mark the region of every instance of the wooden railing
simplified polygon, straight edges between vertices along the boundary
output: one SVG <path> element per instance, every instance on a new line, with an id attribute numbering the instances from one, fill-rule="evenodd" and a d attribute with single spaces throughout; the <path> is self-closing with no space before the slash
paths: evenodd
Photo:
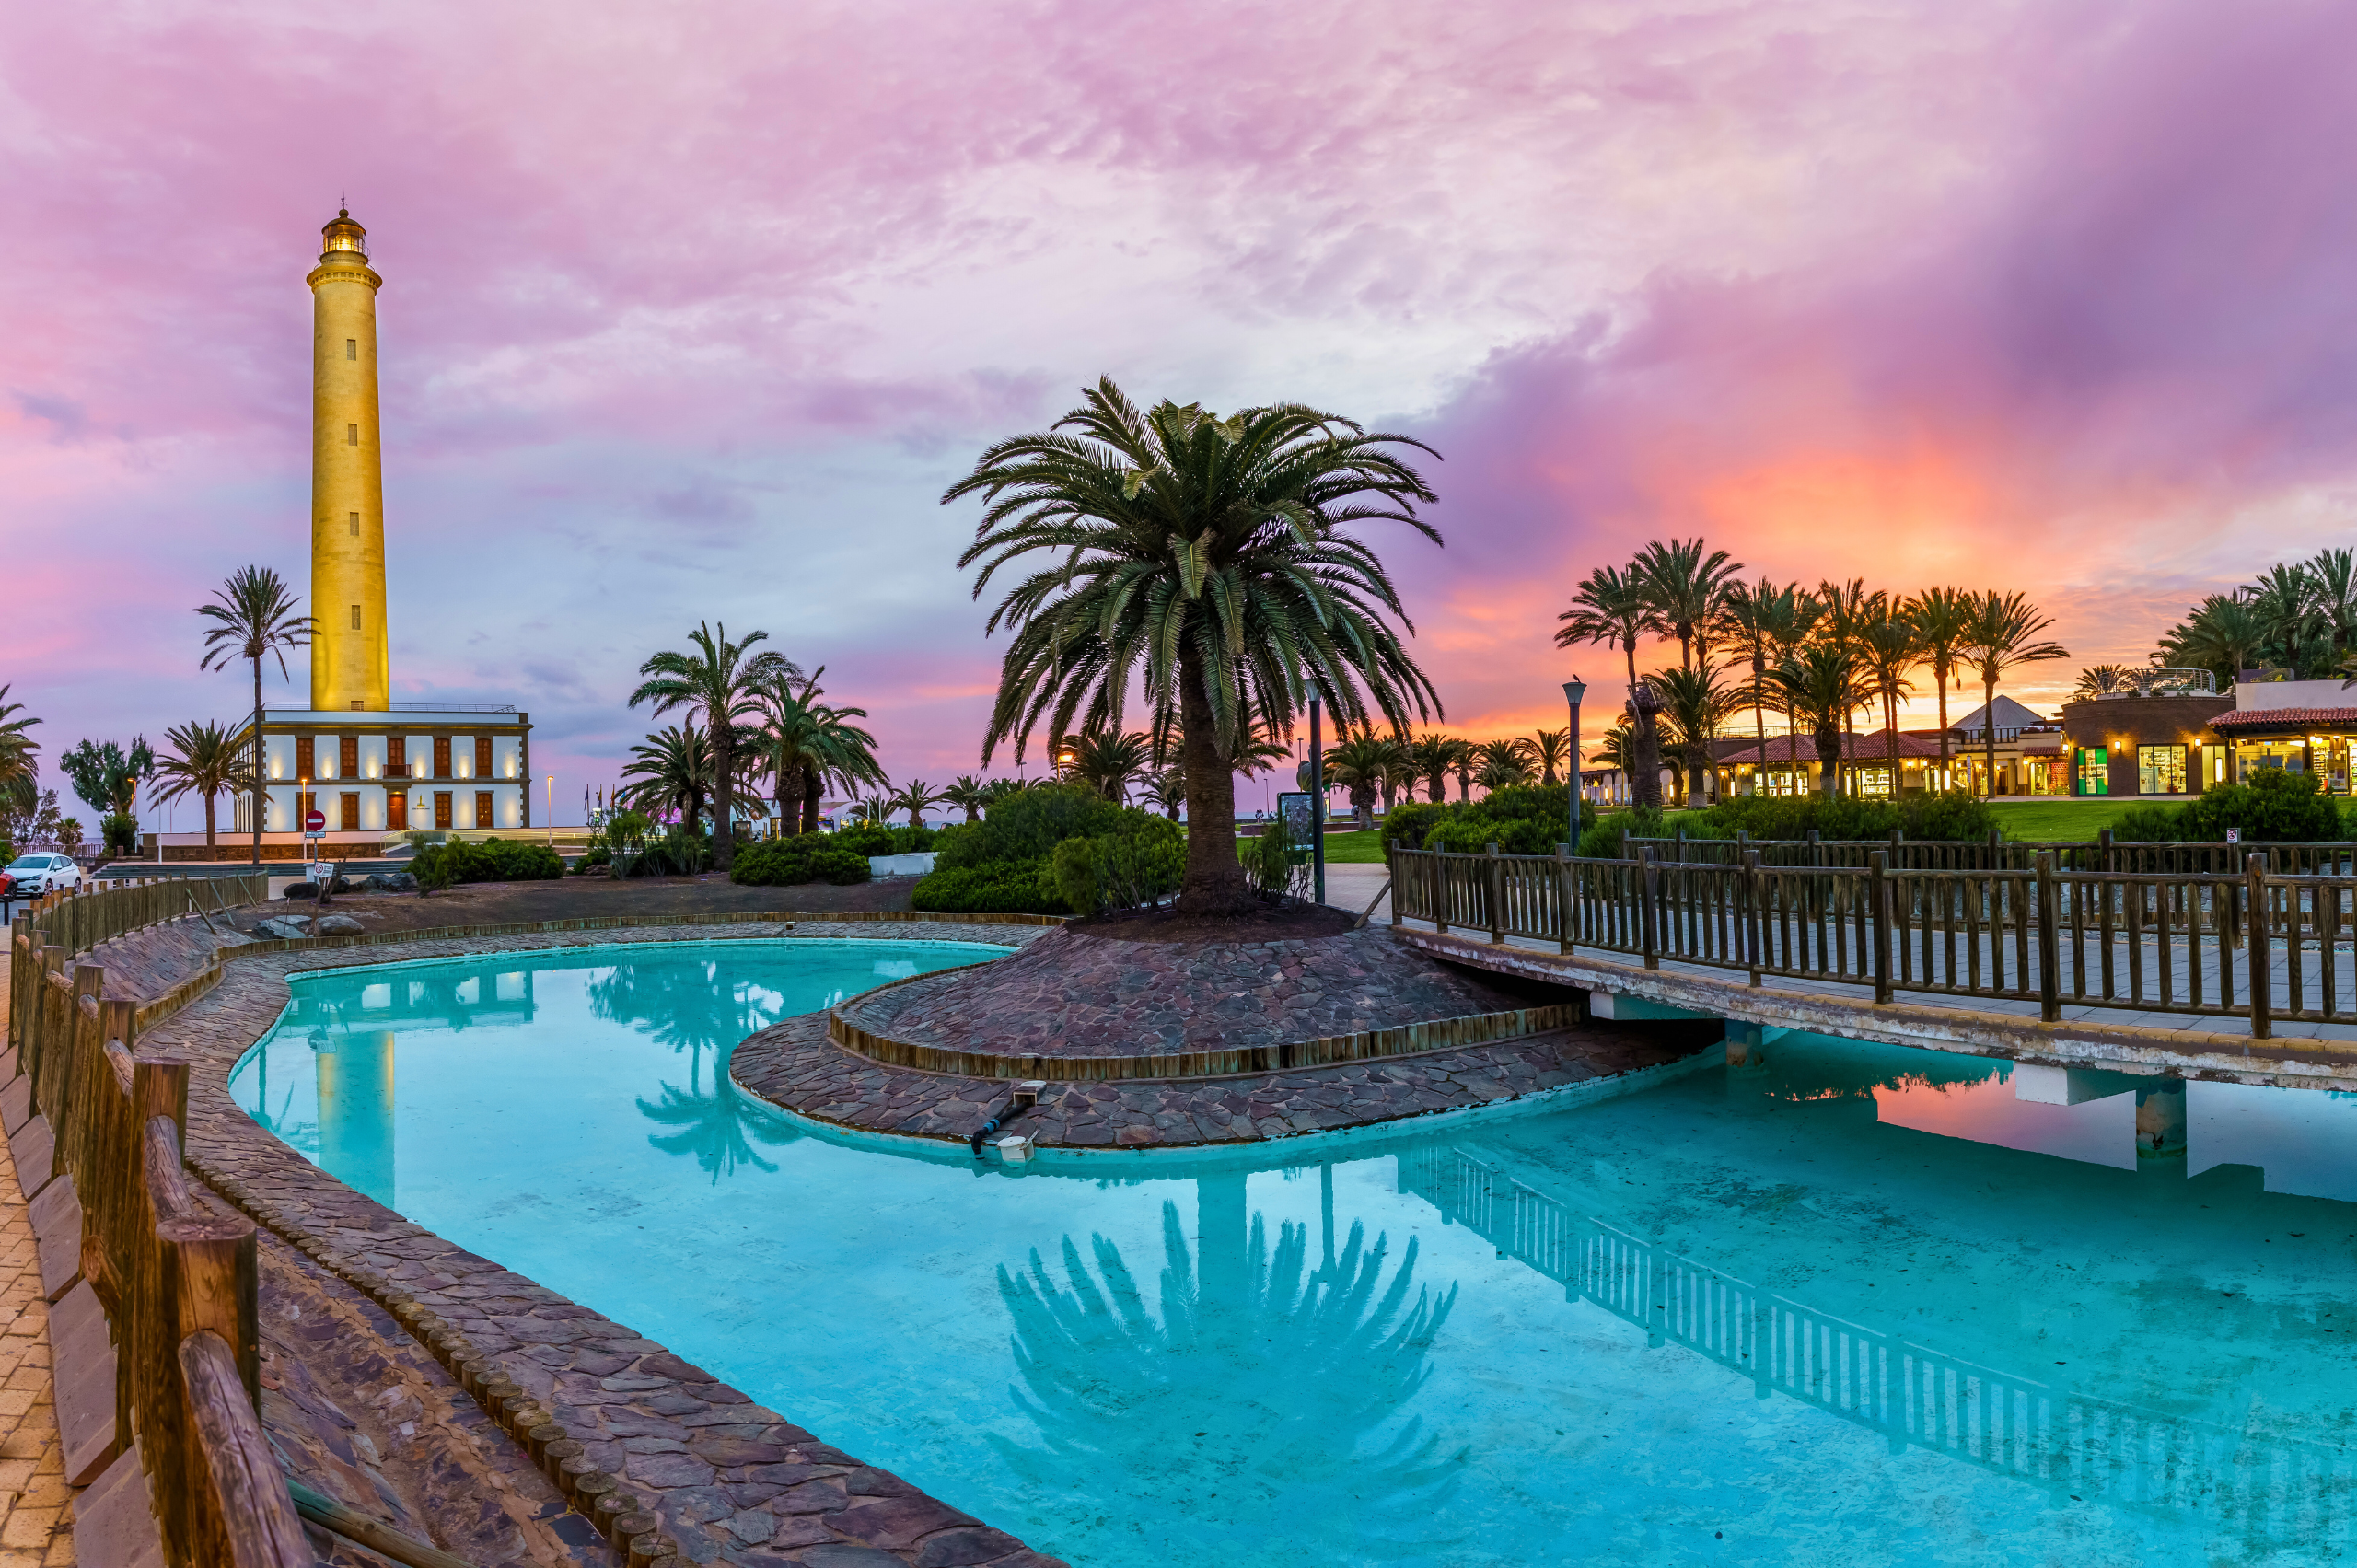
<path id="1" fill-rule="evenodd" d="M 1642 859 L 1646 853 L 1671 864 L 1743 865 L 1746 854 L 1757 854 L 1768 866 L 1862 869 L 1879 852 L 1891 870 L 2034 871 L 2040 854 L 2050 854 L 2060 870 L 2241 875 L 2251 854 L 2264 855 L 2270 875 L 2357 875 L 2357 842 L 2340 841 L 2248 843 L 2119 841 L 2106 829 L 2093 841 L 2012 842 L 1991 830 L 1982 840 L 1910 840 L 1895 829 L 1885 839 L 1825 841 L 1813 832 L 1799 840 L 1759 840 L 1739 831 L 1734 839 L 1689 838 L 1681 831 L 1666 837 L 1620 836 L 1620 859 Z"/>
<path id="2" fill-rule="evenodd" d="M 134 1056 L 134 1005 L 102 998 L 105 972 L 96 965 L 72 965 L 64 943 L 36 946 L 37 929 L 85 940 L 134 928 L 158 905 L 140 900 L 136 888 L 112 904 L 106 894 L 65 897 L 50 913 L 85 907 L 45 928 L 20 922 L 10 940 L 11 1042 L 55 1152 L 41 1206 L 80 1230 L 80 1274 L 103 1309 L 114 1354 L 115 1424 L 100 1462 L 129 1449 L 134 1433 L 165 1559 L 176 1568 L 308 1568 L 315 1561 L 258 1414 L 257 1254 L 253 1223 L 192 1193 L 182 1171 L 189 1064 L 174 1058 Z"/>
<path id="3" fill-rule="evenodd" d="M 237 906 L 268 900 L 268 872 L 210 878 L 149 878 L 112 883 L 104 887 L 87 884 L 36 899 L 16 915 L 15 930 L 31 934 L 37 947 L 57 947 L 78 956 L 110 939 L 174 919 L 195 916 L 208 920 Z"/>
<path id="4" fill-rule="evenodd" d="M 2357 1023 L 2357 875 L 2325 852 L 2347 856 L 2352 845 L 2254 845 L 2232 872 L 2181 866 L 2120 869 L 2066 867 L 2051 849 L 2040 849 L 2027 868 L 1901 866 L 1880 846 L 1856 865 L 1792 864 L 1791 845 L 1747 844 L 1740 859 L 1664 860 L 1648 845 L 1628 859 L 1393 850 L 1392 917 L 1480 932 L 1494 943 L 1521 938 L 1638 957 L 1649 970 L 1666 961 L 1742 971 L 1755 987 L 1770 977 L 1870 987 L 1877 1003 L 1907 992 L 2037 1004 L 2041 1018 L 2058 1020 L 2064 1005 L 2247 1018 L 2256 1038 L 2269 1038 L 2276 1019 Z M 2154 847 L 2105 845 L 2107 854 Z"/>

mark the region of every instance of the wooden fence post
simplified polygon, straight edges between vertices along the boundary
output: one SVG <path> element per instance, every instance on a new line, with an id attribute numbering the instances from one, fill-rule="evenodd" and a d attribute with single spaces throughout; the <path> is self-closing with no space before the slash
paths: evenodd
<path id="1" fill-rule="evenodd" d="M 1873 971 L 1876 1004 L 1887 1004 L 1892 1000 L 1891 965 L 1891 934 L 1892 889 L 1888 879 L 1889 852 L 1878 849 L 1869 855 L 1869 886 L 1871 893 L 1871 918 L 1874 923 Z"/>
<path id="2" fill-rule="evenodd" d="M 1490 939 L 1492 944 L 1503 944 L 1504 933 L 1504 880 L 1500 843 L 1492 841 L 1487 846 L 1485 893 L 1489 915 Z"/>
<path id="3" fill-rule="evenodd" d="M 1747 907 L 1746 923 L 1747 930 L 1749 986 L 1757 988 L 1763 984 L 1763 965 L 1768 927 L 1764 879 L 1759 850 L 1747 848 L 1742 851 L 1745 896 Z"/>
<path id="4" fill-rule="evenodd" d="M 1559 843 L 1557 847 L 1553 869 L 1559 932 L 1559 954 L 1569 954 L 1574 951 L 1574 925 L 1575 905 L 1573 867 L 1571 864 L 1572 844 Z"/>
<path id="5" fill-rule="evenodd" d="M 1444 850 L 1426 852 L 1433 855 L 1430 865 L 1431 913 L 1437 934 L 1446 934 L 1449 928 L 1449 884 L 1447 867 L 1447 851 Z"/>
<path id="6" fill-rule="evenodd" d="M 2059 1022 L 2061 1006 L 2060 970 L 2060 901 L 2054 853 L 2049 850 L 2040 850 L 2036 858 L 2040 1014 L 2043 1022 Z"/>
<path id="7" fill-rule="evenodd" d="M 1644 969 L 1658 970 L 1660 964 L 1659 937 L 1659 891 L 1660 864 L 1656 852 L 1648 846 L 1643 852 L 1641 875 L 1641 900 L 1640 921 Z"/>
<path id="8" fill-rule="evenodd" d="M 2271 1038 L 2271 945 L 2266 905 L 2266 878 L 2269 861 L 2265 853 L 2249 854 L 2246 858 L 2247 910 L 2247 967 L 2252 1034 L 2255 1039 Z"/>

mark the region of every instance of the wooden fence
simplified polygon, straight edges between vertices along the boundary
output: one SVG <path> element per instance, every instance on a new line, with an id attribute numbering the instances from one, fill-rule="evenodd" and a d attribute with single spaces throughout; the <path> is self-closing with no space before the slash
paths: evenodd
<path id="1" fill-rule="evenodd" d="M 79 1232 L 78 1274 L 102 1309 L 112 1357 L 113 1418 L 107 1423 L 101 1388 L 96 1418 L 68 1434 L 68 1453 L 85 1471 L 136 1446 L 165 1558 L 175 1568 L 308 1568 L 316 1562 L 259 1417 L 256 1232 L 252 1223 L 192 1193 L 182 1170 L 189 1064 L 166 1056 L 134 1056 L 138 1017 L 131 1001 L 103 999 L 104 970 L 71 958 L 106 938 L 189 912 L 180 887 L 150 883 L 43 898 L 10 932 L 10 1040 L 29 1097 L 30 1144 L 53 1148 L 35 1208 L 63 1232 Z M 79 1371 L 62 1364 L 56 1367 L 62 1426 Z M 73 1290 L 61 1281 L 51 1296 L 71 1301 Z"/>
<path id="2" fill-rule="evenodd" d="M 2073 866 L 2051 847 L 2038 848 L 2027 867 L 1903 865 L 1879 842 L 1856 865 L 1794 863 L 1856 845 L 1744 843 L 1739 860 L 1723 859 L 1724 841 L 1688 841 L 1685 849 L 1710 844 L 1709 858 L 1664 859 L 1649 842 L 1627 859 L 1469 854 L 1393 850 L 1392 917 L 1481 931 L 1494 943 L 1517 937 L 1639 957 L 1649 970 L 1666 961 L 1743 971 L 1754 986 L 1771 977 L 1871 987 L 1878 1003 L 1902 992 L 2035 1003 L 2043 1020 L 2058 1020 L 2064 1005 L 2245 1018 L 2259 1039 L 2281 1018 L 2357 1024 L 2357 878 L 2347 862 L 2354 845 L 2167 846 L 2206 852 L 2177 865 L 2124 870 L 2122 855 L 2161 846 L 2101 844 Z M 2215 850 L 2242 855 L 2234 870 L 2209 869 Z"/>
<path id="3" fill-rule="evenodd" d="M 1756 854 L 1768 867 L 1866 868 L 1872 854 L 1883 854 L 1889 870 L 2034 871 L 2040 854 L 2050 854 L 2059 870 L 2240 876 L 2251 854 L 2264 855 L 2270 875 L 2357 875 L 2357 842 L 2340 841 L 2250 843 L 2119 841 L 2106 829 L 2093 841 L 2011 842 L 1992 829 L 1983 840 L 1909 840 L 1896 828 L 1885 839 L 1825 841 L 1813 832 L 1799 840 L 1759 840 L 1740 832 L 1733 839 L 1688 838 L 1682 831 L 1664 838 L 1621 834 L 1620 859 L 1642 859 L 1647 854 L 1670 864 L 1744 865 L 1747 854 Z"/>
<path id="4" fill-rule="evenodd" d="M 15 917 L 16 930 L 31 933 L 37 947 L 57 947 L 77 956 L 108 940 L 168 921 L 196 915 L 206 921 L 238 905 L 261 902 L 268 899 L 268 872 L 211 878 L 151 878 L 120 881 L 101 887 L 87 883 L 34 900 Z"/>

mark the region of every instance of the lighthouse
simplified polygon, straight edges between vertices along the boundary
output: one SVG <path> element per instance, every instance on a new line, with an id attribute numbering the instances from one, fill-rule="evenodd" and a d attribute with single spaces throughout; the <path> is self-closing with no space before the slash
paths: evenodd
<path id="1" fill-rule="evenodd" d="M 390 704 L 376 301 L 382 279 L 369 263 L 366 229 L 343 208 L 323 229 L 320 262 L 306 278 L 313 297 L 313 465 L 311 496 L 311 599 L 316 623 L 311 657 L 312 711 L 384 713 Z"/>

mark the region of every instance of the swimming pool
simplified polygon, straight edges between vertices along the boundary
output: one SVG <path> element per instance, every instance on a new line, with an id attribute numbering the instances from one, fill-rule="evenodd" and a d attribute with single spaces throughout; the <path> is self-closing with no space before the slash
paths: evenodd
<path id="1" fill-rule="evenodd" d="M 2357 1424 L 2357 1104 L 2340 1095 L 2011 1070 L 2000 1063 L 1793 1035 L 1771 1043 L 1765 1068 L 1712 1068 L 1622 1098 L 1214 1153 L 1063 1156 L 1013 1168 L 818 1130 L 733 1092 L 723 1063 L 744 1033 L 886 979 L 991 956 L 956 944 L 786 941 L 505 955 L 296 978 L 286 1017 L 232 1079 L 238 1100 L 313 1160 L 442 1234 L 646 1332 L 832 1442 L 1076 1564 L 1977 1563 L 2313 1562 L 2347 1552 Z"/>

